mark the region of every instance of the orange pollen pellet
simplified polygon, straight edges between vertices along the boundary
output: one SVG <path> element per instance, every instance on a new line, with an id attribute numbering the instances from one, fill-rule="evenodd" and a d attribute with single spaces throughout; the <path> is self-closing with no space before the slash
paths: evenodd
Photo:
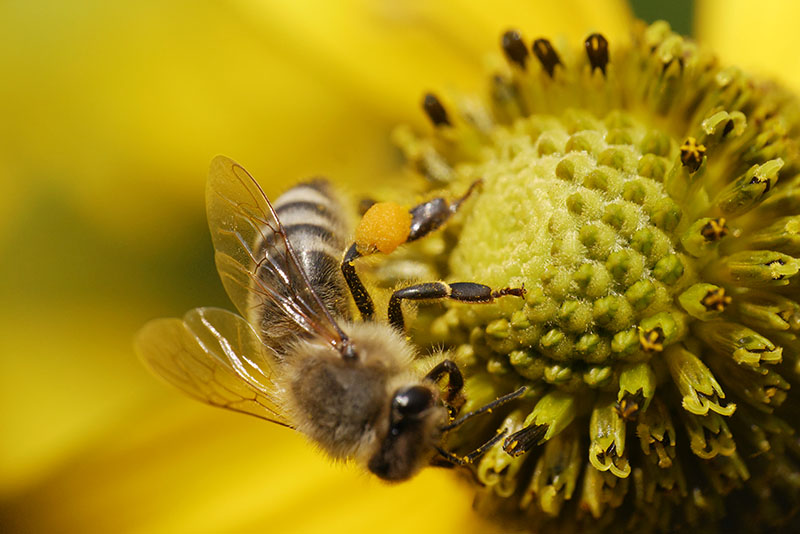
<path id="1" fill-rule="evenodd" d="M 392 202 L 381 202 L 375 204 L 365 213 L 356 230 L 356 243 L 359 250 L 363 253 L 377 250 L 383 253 L 390 253 L 406 241 L 410 233 L 412 217 L 407 208 Z"/>

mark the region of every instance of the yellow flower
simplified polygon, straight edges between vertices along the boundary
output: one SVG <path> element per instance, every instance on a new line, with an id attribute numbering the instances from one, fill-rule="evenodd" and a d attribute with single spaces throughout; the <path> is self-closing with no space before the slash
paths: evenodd
<path id="1" fill-rule="evenodd" d="M 419 94 L 431 88 L 481 89 L 484 54 L 495 51 L 500 33 L 511 26 L 575 43 L 599 29 L 612 41 L 625 36 L 632 20 L 625 3 L 572 1 L 540 3 L 480 2 L 204 2 L 172 4 L 152 1 L 129 3 L 9 3 L 0 8 L 0 66 L 5 74 L 0 97 L 0 176 L 5 187 L 0 198 L 0 340 L 0 523 L 3 531 L 82 532 L 278 532 L 383 531 L 482 531 L 470 510 L 470 490 L 445 472 L 430 470 L 406 485 L 386 487 L 347 467 L 331 466 L 293 432 L 191 403 L 152 379 L 134 358 L 130 344 L 135 329 L 154 315 L 178 315 L 194 305 L 227 305 L 214 271 L 201 207 L 205 167 L 215 153 L 226 153 L 247 164 L 272 195 L 301 177 L 321 172 L 355 188 L 398 170 L 389 132 L 398 123 L 420 121 Z M 771 7 L 709 2 L 701 4 L 699 36 L 717 44 L 726 61 L 742 60 L 799 88 L 795 31 L 758 26 L 760 20 L 790 25 L 798 10 L 787 2 Z"/>

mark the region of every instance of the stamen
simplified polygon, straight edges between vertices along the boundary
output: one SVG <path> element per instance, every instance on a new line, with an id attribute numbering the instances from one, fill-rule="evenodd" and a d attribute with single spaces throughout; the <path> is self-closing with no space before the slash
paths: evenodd
<path id="1" fill-rule="evenodd" d="M 647 353 L 663 351 L 664 347 L 665 335 L 663 329 L 660 327 L 656 327 L 651 330 L 647 330 L 647 331 L 640 329 L 639 336 L 640 345 L 643 351 Z"/>
<path id="2" fill-rule="evenodd" d="M 701 304 L 709 311 L 713 311 L 722 312 L 731 302 L 731 297 L 725 294 L 725 289 L 720 287 L 714 289 L 710 289 L 701 300 Z"/>
<path id="3" fill-rule="evenodd" d="M 696 172 L 702 164 L 706 149 L 705 145 L 698 144 L 696 138 L 689 136 L 680 148 L 681 153 L 680 157 L 682 164 L 688 168 L 691 173 Z"/>
<path id="4" fill-rule="evenodd" d="M 625 421 L 629 421 L 635 419 L 644 402 L 644 396 L 642 391 L 640 388 L 635 394 L 625 393 L 621 400 L 617 401 L 614 407 L 614 412 Z"/>
<path id="5" fill-rule="evenodd" d="M 424 96 L 423 105 L 423 109 L 433 124 L 438 127 L 441 126 L 450 126 L 452 125 L 445 109 L 440 100 L 432 93 L 428 93 Z"/>
<path id="6" fill-rule="evenodd" d="M 526 63 L 528 56 L 528 51 L 519 33 L 515 30 L 509 30 L 504 33 L 502 37 L 501 44 L 504 52 L 508 60 L 519 65 L 522 69 L 526 69 Z"/>
<path id="7" fill-rule="evenodd" d="M 532 49 L 537 58 L 548 75 L 552 78 L 554 74 L 555 67 L 562 64 L 560 59 L 557 53 L 547 39 L 541 38 L 534 41 Z"/>
<path id="8" fill-rule="evenodd" d="M 592 69 L 592 73 L 596 69 L 600 69 L 605 77 L 606 71 L 606 67 L 609 61 L 608 42 L 604 36 L 598 33 L 596 33 L 589 36 L 585 41 L 585 47 Z"/>
<path id="9" fill-rule="evenodd" d="M 637 418 L 639 413 L 647 410 L 655 394 L 657 379 L 654 371 L 647 362 L 637 362 L 625 366 L 620 374 L 616 406 L 617 413 L 626 421 Z"/>
<path id="10" fill-rule="evenodd" d="M 701 230 L 701 235 L 709 242 L 718 240 L 726 236 L 729 232 L 725 218 L 711 219 Z"/>

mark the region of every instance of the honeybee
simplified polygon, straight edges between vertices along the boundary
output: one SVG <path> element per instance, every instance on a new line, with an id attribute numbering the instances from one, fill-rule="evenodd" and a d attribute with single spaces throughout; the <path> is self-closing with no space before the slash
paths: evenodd
<path id="1" fill-rule="evenodd" d="M 154 373 L 195 398 L 212 405 L 246 413 L 301 431 L 334 459 L 353 459 L 383 480 L 397 481 L 409 478 L 438 455 L 447 462 L 466 464 L 499 439 L 501 435 L 466 456 L 456 456 L 441 447 L 444 434 L 464 421 L 523 394 L 523 388 L 454 421 L 449 412 L 464 383 L 457 365 L 445 358 L 424 377 L 412 364 L 419 355 L 403 333 L 401 300 L 446 298 L 483 303 L 505 295 L 522 296 L 522 288 L 494 291 L 482 284 L 433 282 L 396 290 L 390 301 L 389 324 L 374 320 L 372 300 L 353 269 L 354 259 L 376 251 L 354 243 L 345 253 L 349 231 L 345 208 L 328 182 L 317 180 L 297 185 L 278 198 L 273 206 L 252 176 L 234 161 L 220 155 L 212 161 L 206 192 L 207 214 L 215 251 L 215 263 L 227 292 L 241 316 L 221 309 L 197 308 L 181 318 L 158 319 L 146 324 L 138 334 L 134 345 L 141 358 Z M 417 239 L 439 227 L 460 205 L 466 196 L 454 203 L 438 198 L 411 209 L 405 241 Z M 348 298 L 352 294 L 362 320 L 354 320 Z"/>

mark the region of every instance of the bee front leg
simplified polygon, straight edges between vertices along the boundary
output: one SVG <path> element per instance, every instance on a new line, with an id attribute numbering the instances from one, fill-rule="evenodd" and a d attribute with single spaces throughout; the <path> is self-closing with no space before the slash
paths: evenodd
<path id="1" fill-rule="evenodd" d="M 395 291 L 390 298 L 388 309 L 389 324 L 401 332 L 406 329 L 401 306 L 402 300 L 427 300 L 447 298 L 461 302 L 480 303 L 489 303 L 500 297 L 508 295 L 522 297 L 525 291 L 524 287 L 516 288 L 505 288 L 498 290 L 493 290 L 488 286 L 481 284 L 469 282 L 460 282 L 450 284 L 440 281 L 414 285 Z"/>
<path id="2" fill-rule="evenodd" d="M 456 363 L 450 360 L 443 360 L 428 372 L 424 379 L 438 383 L 444 375 L 448 375 L 447 393 L 444 401 L 449 405 L 453 403 L 456 398 L 463 388 L 464 382 L 463 376 Z"/>

